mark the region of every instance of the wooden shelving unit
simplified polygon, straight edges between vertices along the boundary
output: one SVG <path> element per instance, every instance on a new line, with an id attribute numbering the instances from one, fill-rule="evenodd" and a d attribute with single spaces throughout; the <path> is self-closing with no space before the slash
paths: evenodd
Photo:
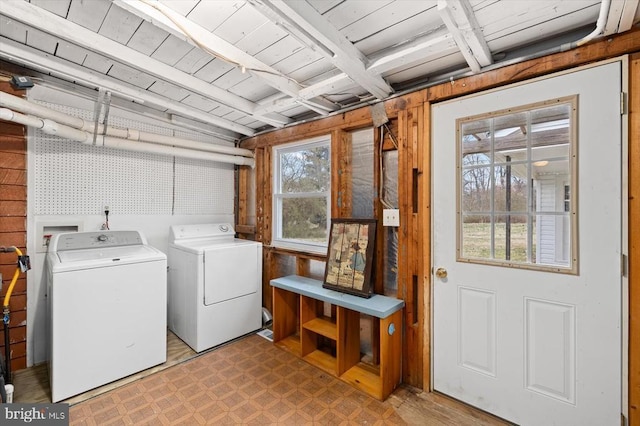
<path id="1" fill-rule="evenodd" d="M 321 281 L 293 275 L 271 280 L 273 296 L 273 333 L 274 343 L 281 348 L 302 358 L 306 361 L 380 400 L 385 400 L 401 381 L 401 363 L 402 310 L 404 302 L 398 299 L 377 295 L 367 299 L 323 288 Z M 374 316 L 380 320 L 380 336 L 379 365 L 372 365 L 361 362 L 359 329 L 360 313 Z M 324 302 L 337 306 L 335 318 L 326 318 L 323 313 Z"/>

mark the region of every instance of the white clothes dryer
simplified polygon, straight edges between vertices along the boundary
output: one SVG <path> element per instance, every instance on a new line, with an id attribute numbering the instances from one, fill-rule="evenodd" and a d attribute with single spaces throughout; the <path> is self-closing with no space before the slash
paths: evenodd
<path id="1" fill-rule="evenodd" d="M 170 330 L 197 352 L 203 351 L 259 329 L 262 325 L 262 243 L 235 238 L 233 225 L 226 223 L 215 224 L 183 225 L 171 227 L 168 256 L 168 325 Z"/>
<path id="2" fill-rule="evenodd" d="M 167 261 L 164 253 L 148 245 L 143 235 L 137 231 L 102 231 L 98 232 L 63 233 L 56 235 L 51 240 L 47 257 L 48 268 L 47 301 L 49 321 L 49 370 L 52 402 L 56 402 L 162 363 L 166 362 Z"/>

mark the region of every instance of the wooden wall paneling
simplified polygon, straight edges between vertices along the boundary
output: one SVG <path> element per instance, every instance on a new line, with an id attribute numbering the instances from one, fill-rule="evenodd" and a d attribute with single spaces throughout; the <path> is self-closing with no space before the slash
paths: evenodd
<path id="1" fill-rule="evenodd" d="M 255 234 L 255 227 L 250 225 L 248 215 L 250 183 L 250 168 L 247 166 L 239 166 L 237 169 L 237 202 L 237 206 L 235 230 L 242 237 L 248 238 L 249 237 L 255 238 L 253 234 Z"/>
<path id="2" fill-rule="evenodd" d="M 629 170 L 628 181 L 628 215 L 629 260 L 628 274 L 629 296 L 629 401 L 629 425 L 640 425 L 640 228 L 637 224 L 640 224 L 640 52 L 631 56 L 629 63 L 629 112 L 628 116 L 629 138 L 628 166 Z"/>
<path id="3" fill-rule="evenodd" d="M 256 226 L 255 240 L 265 243 L 263 231 L 264 229 L 264 207 L 265 195 L 263 187 L 264 173 L 265 171 L 263 161 L 265 148 L 259 148 L 254 151 L 256 166 L 255 173 L 256 177 L 255 196 Z"/>
<path id="4" fill-rule="evenodd" d="M 27 213 L 26 138 L 26 130 L 23 126 L 12 123 L 0 122 L 0 246 L 17 246 L 26 256 L 26 217 Z M 26 274 L 21 273 L 16 282 L 9 304 L 11 314 L 10 318 L 9 331 L 11 351 L 11 362 L 12 372 L 26 367 L 26 319 L 27 313 Z M 17 263 L 17 257 L 15 253 L 0 253 L 0 270 L 3 276 L 3 283 L 0 297 L 3 301 L 16 269 Z M 24 97 L 25 91 L 14 90 L 7 81 L 0 81 L 0 90 L 14 95 Z M 0 349 L 4 356 L 4 338 L 2 329 L 0 333 Z"/>
<path id="5" fill-rule="evenodd" d="M 272 151 L 270 147 L 256 149 L 256 181 L 260 183 L 256 185 L 256 219 L 257 223 L 256 236 L 257 240 L 268 246 L 271 245 L 271 240 L 272 236 L 271 231 L 272 203 L 272 199 L 271 195 L 272 189 L 272 176 L 271 155 Z"/>
<path id="6" fill-rule="evenodd" d="M 418 106 L 409 110 L 410 140 L 409 148 L 411 161 L 410 186 L 410 208 L 408 214 L 410 219 L 409 250 L 411 298 L 411 311 L 407 316 L 407 325 L 411 329 L 413 341 L 410 347 L 411 368 L 410 369 L 411 381 L 415 387 L 423 388 L 423 361 L 422 357 L 423 347 L 423 327 L 422 323 L 423 309 L 423 295 L 420 277 L 421 252 L 420 241 L 421 241 L 419 216 L 418 216 L 420 197 L 419 186 L 419 164 L 420 154 L 419 147 L 422 141 L 423 133 L 423 106 Z"/>
<path id="7" fill-rule="evenodd" d="M 307 277 L 310 277 L 310 259 L 301 257 L 296 257 L 296 275 Z"/>
<path id="8" fill-rule="evenodd" d="M 403 326 L 402 373 L 403 383 L 415 386 L 414 378 L 411 373 L 415 366 L 413 365 L 415 358 L 411 352 L 414 352 L 415 338 L 414 331 L 409 320 L 409 314 L 412 309 L 412 280 L 410 268 L 410 249 L 411 209 L 412 211 L 411 196 L 412 164 L 410 144 L 410 122 L 408 110 L 398 112 L 398 130 L 397 134 L 398 146 L 398 207 L 400 214 L 400 224 L 398 228 L 397 275 L 397 297 L 405 301 L 405 306 L 403 314 Z"/>
<path id="9" fill-rule="evenodd" d="M 381 195 L 381 182 L 382 176 L 381 169 L 382 153 L 384 142 L 381 137 L 381 133 L 380 128 L 373 127 L 373 214 L 376 219 L 382 217 L 382 211 L 383 207 L 380 201 Z M 378 219 L 376 230 L 376 243 L 374 255 L 375 272 L 373 286 L 373 292 L 377 294 L 384 294 L 384 265 L 386 264 L 385 237 L 385 231 Z M 371 317 L 371 330 L 372 363 L 377 366 L 380 361 L 380 322 L 376 317 Z"/>
<path id="10" fill-rule="evenodd" d="M 271 279 L 278 278 L 278 262 L 277 255 L 272 248 L 263 245 L 263 307 L 272 312 L 273 303 L 272 296 L 273 296 L 270 284 Z"/>
<path id="11" fill-rule="evenodd" d="M 272 239 L 272 195 L 273 178 L 272 155 L 272 150 L 270 147 L 264 150 L 263 161 L 263 170 L 264 172 L 262 177 L 263 199 L 263 232 L 264 244 L 271 245 Z"/>
<path id="12" fill-rule="evenodd" d="M 419 193 L 418 206 L 419 251 L 418 278 L 420 283 L 422 304 L 421 308 L 422 322 L 422 336 L 423 340 L 422 351 L 422 382 L 424 390 L 430 390 L 431 378 L 431 289 L 431 183 L 431 148 L 432 144 L 431 135 L 431 103 L 425 103 L 422 112 L 423 113 L 421 139 L 418 149 L 418 189 Z"/>
<path id="13" fill-rule="evenodd" d="M 352 213 L 352 194 L 351 187 L 352 165 L 352 145 L 350 133 L 338 129 L 334 129 L 331 135 L 331 185 L 332 189 L 331 210 L 331 218 L 340 218 L 351 217 Z"/>
<path id="14" fill-rule="evenodd" d="M 364 106 L 361 108 L 293 126 L 249 138 L 241 142 L 240 146 L 244 148 L 251 149 L 268 146 L 272 146 L 301 139 L 301 135 L 309 138 L 329 133 L 336 129 L 341 129 L 347 131 L 372 126 L 372 121 L 369 106 Z M 395 118 L 398 111 L 405 109 L 411 106 L 416 106 L 423 103 L 425 94 L 421 92 L 415 92 L 393 98 L 384 102 L 386 112 L 390 119 Z"/>
<path id="15" fill-rule="evenodd" d="M 271 183 L 270 148 L 260 148 L 255 150 L 256 164 L 256 181 L 261 183 L 256 185 L 255 210 L 256 208 L 256 229 L 255 240 L 263 243 L 263 306 L 271 312 L 272 306 L 272 292 L 270 286 L 270 280 L 275 277 L 277 271 L 275 259 L 268 247 L 271 242 Z"/>
<path id="16" fill-rule="evenodd" d="M 418 248 L 417 195 L 416 190 L 417 176 L 419 132 L 422 119 L 422 106 L 408 109 L 405 113 L 399 115 L 399 128 L 405 134 L 399 138 L 402 144 L 399 155 L 399 194 L 401 217 L 399 244 L 404 255 L 398 255 L 403 271 L 400 279 L 403 283 L 403 290 L 402 294 L 405 301 L 404 316 L 404 334 L 403 381 L 418 388 L 422 388 L 422 345 L 423 341 L 419 310 L 422 304 L 418 283 Z"/>

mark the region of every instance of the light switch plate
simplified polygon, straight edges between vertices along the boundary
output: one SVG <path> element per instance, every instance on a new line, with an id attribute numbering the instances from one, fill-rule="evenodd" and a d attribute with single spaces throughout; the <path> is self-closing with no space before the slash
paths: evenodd
<path id="1" fill-rule="evenodd" d="M 400 223 L 399 213 L 399 209 L 383 209 L 383 226 L 399 227 Z"/>

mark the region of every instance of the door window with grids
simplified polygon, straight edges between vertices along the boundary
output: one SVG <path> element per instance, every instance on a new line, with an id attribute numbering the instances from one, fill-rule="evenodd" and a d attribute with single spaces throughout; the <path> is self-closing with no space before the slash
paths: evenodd
<path id="1" fill-rule="evenodd" d="M 575 192 L 576 172 L 576 139 L 575 134 L 577 97 L 571 97 L 457 120 L 458 150 L 458 234 L 457 257 L 459 261 L 494 264 L 506 266 L 541 269 L 572 273 L 577 273 Z"/>

